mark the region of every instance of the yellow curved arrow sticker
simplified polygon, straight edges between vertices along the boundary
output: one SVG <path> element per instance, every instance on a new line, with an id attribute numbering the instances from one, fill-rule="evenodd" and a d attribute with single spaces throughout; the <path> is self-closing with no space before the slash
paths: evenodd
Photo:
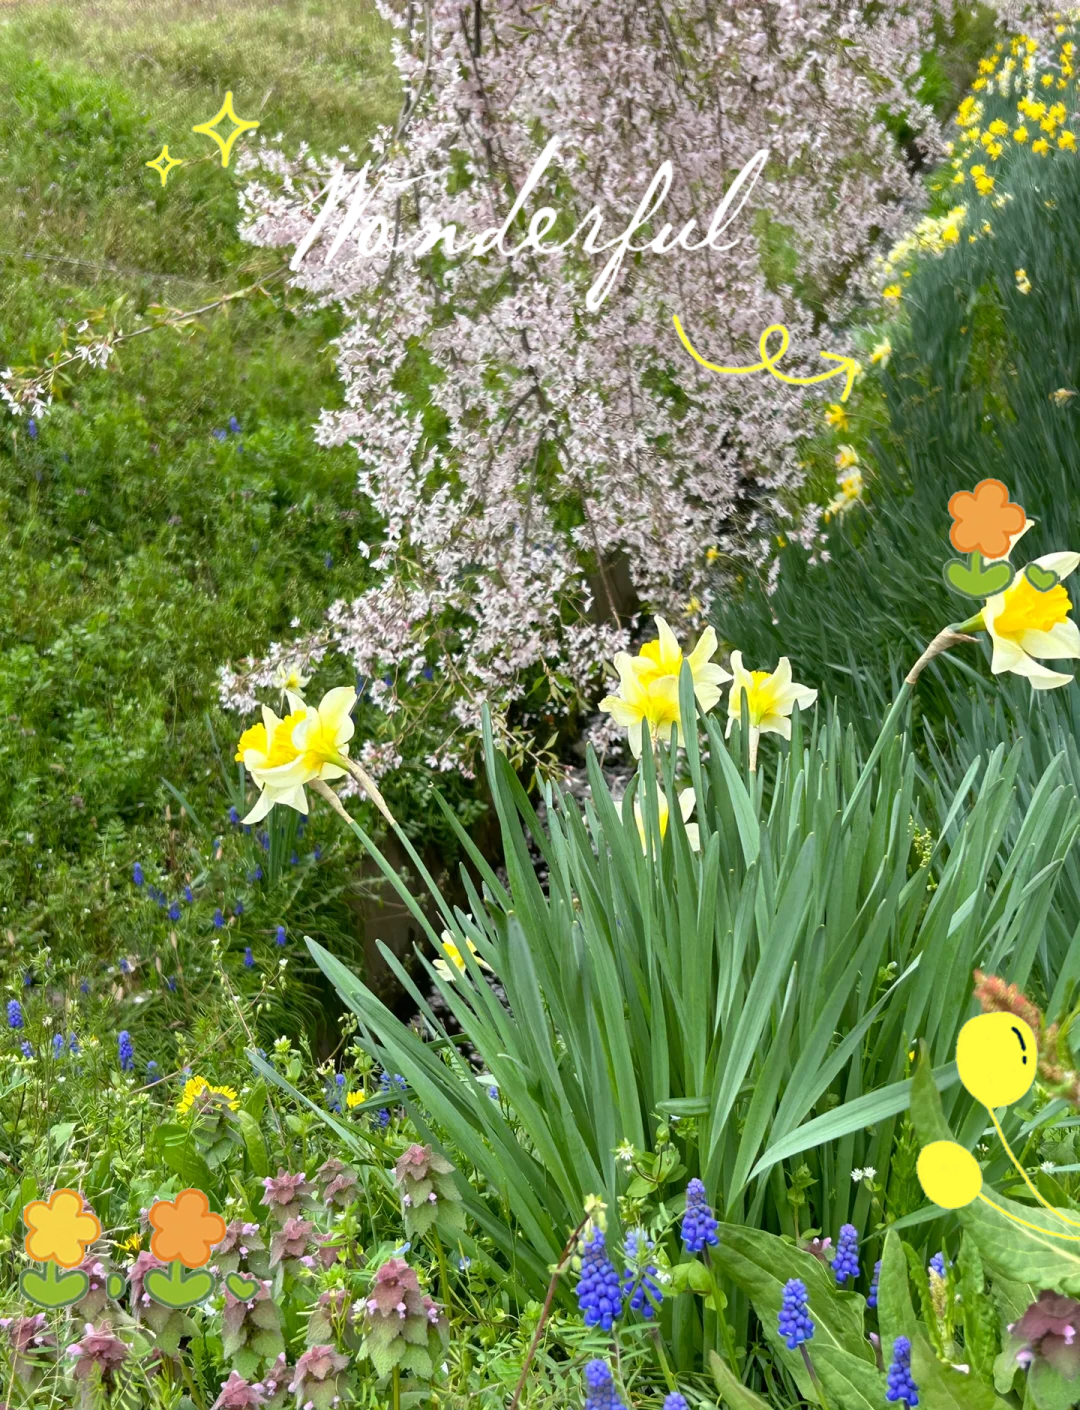
<path id="1" fill-rule="evenodd" d="M 785 354 L 790 344 L 790 334 L 785 325 L 774 324 L 765 329 L 759 341 L 760 362 L 746 367 L 731 367 L 718 365 L 704 359 L 693 347 L 688 340 L 677 315 L 672 315 L 675 329 L 684 347 L 699 364 L 712 371 L 732 375 L 744 375 L 766 370 L 779 380 L 792 385 L 809 385 L 825 381 L 842 374 L 846 374 L 845 386 L 840 398 L 841 403 L 848 399 L 856 376 L 862 371 L 861 365 L 852 357 L 823 352 L 819 356 L 838 362 L 838 366 L 822 373 L 807 377 L 796 377 L 781 372 L 776 365 Z M 779 333 L 781 340 L 779 350 L 771 355 L 768 350 L 768 343 L 773 333 Z"/>

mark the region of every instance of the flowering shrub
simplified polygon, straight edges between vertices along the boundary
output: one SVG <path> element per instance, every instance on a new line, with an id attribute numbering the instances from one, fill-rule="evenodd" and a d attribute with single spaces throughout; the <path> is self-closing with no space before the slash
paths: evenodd
<path id="1" fill-rule="evenodd" d="M 928 0 L 855 12 L 824 1 L 786 8 L 778 24 L 769 5 L 683 4 L 677 25 L 629 0 L 545 8 L 438 0 L 422 12 L 382 6 L 399 31 L 394 55 L 408 93 L 404 120 L 372 143 L 378 174 L 340 160 L 290 159 L 271 143 L 247 159 L 246 237 L 259 245 L 298 245 L 296 282 L 321 302 L 342 304 L 350 319 L 338 352 L 347 405 L 322 417 L 319 443 L 357 446 L 360 489 L 385 521 L 380 539 L 359 545 L 380 579 L 358 599 L 334 603 L 322 633 L 275 646 L 261 661 L 223 671 L 222 700 L 244 710 L 287 669 L 306 671 L 333 646 L 345 654 L 388 715 L 393 746 L 369 745 L 372 773 L 399 759 L 409 743 L 395 721 L 410 687 L 433 669 L 452 725 L 430 761 L 440 767 L 467 760 L 485 699 L 527 726 L 565 718 L 594 687 L 598 657 L 629 645 L 633 602 L 698 617 L 717 593 L 719 566 L 734 562 L 771 572 L 772 536 L 802 478 L 795 444 L 812 423 L 802 393 L 766 379 L 715 377 L 681 356 L 670 329 L 672 312 L 733 359 L 755 345 L 764 326 L 783 319 L 808 357 L 813 320 L 793 281 L 836 317 L 849 303 L 844 282 L 865 263 L 880 230 L 898 230 L 919 188 L 881 113 L 919 129 L 924 152 L 938 149 L 938 128 L 915 92 L 937 5 Z M 610 255 L 535 243 L 478 258 L 458 258 L 445 246 L 424 257 L 368 250 L 453 224 L 468 236 L 502 222 L 542 149 L 556 136 L 562 145 L 509 228 L 523 236 L 532 210 L 548 200 L 569 234 L 595 205 L 616 228 L 657 163 L 677 157 L 638 209 L 653 252 L 689 217 L 703 226 L 736 172 L 758 151 L 769 153 L 750 206 L 727 233 L 739 254 L 680 253 L 678 258 L 632 252 L 598 312 L 583 307 L 585 293 Z M 784 248 L 784 279 L 770 277 L 770 251 Z M 791 532 L 812 546 L 815 514 Z M 329 182 L 339 198 L 318 209 Z"/>

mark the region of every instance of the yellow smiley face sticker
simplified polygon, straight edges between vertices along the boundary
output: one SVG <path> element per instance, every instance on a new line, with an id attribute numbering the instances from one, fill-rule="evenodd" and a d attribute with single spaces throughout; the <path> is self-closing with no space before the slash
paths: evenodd
<path id="1" fill-rule="evenodd" d="M 1037 1057 L 1035 1034 L 1024 1020 L 1006 1011 L 977 1015 L 964 1025 L 957 1040 L 956 1059 L 961 1081 L 968 1092 L 985 1106 L 992 1109 L 1011 1105 L 1027 1093 L 1036 1077 Z"/>

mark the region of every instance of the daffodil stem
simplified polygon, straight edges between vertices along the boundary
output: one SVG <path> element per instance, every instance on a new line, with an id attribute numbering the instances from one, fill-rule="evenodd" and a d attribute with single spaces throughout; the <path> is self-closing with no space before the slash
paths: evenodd
<path id="1" fill-rule="evenodd" d="M 914 686 L 921 672 L 930 661 L 954 645 L 974 642 L 975 638 L 966 634 L 966 630 L 981 628 L 982 624 L 981 613 L 961 624 L 948 626 L 937 635 L 918 659 L 905 678 L 906 685 Z"/>
<path id="2" fill-rule="evenodd" d="M 759 730 L 751 726 L 749 734 L 749 752 L 748 756 L 749 760 L 749 773 L 754 774 L 756 771 L 759 740 Z"/>
<path id="3" fill-rule="evenodd" d="M 343 762 L 348 771 L 364 790 L 367 795 L 380 811 L 392 828 L 397 829 L 397 823 L 374 781 L 363 767 L 351 759 L 344 758 Z"/>

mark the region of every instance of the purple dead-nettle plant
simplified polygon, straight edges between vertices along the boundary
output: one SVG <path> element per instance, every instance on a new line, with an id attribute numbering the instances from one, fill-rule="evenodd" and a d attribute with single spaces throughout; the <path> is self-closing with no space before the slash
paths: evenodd
<path id="1" fill-rule="evenodd" d="M 784 321 L 793 336 L 785 370 L 820 372 L 822 339 L 807 308 L 763 269 L 763 249 L 785 242 L 800 276 L 838 317 L 875 240 L 897 234 L 919 199 L 919 184 L 880 114 L 903 114 L 933 152 L 940 134 L 915 94 L 936 0 L 872 8 L 815 0 L 641 6 L 636 0 L 574 0 L 548 7 L 517 0 L 438 0 L 400 10 L 379 0 L 398 32 L 394 53 L 411 105 L 399 131 L 379 130 L 366 173 L 359 158 L 290 158 L 270 143 L 245 156 L 244 237 L 260 246 L 295 247 L 293 282 L 348 315 L 338 352 L 346 405 L 322 414 L 317 441 L 357 448 L 360 490 L 385 522 L 379 542 L 359 545 L 377 579 L 357 600 L 333 604 L 324 630 L 222 674 L 223 701 L 249 711 L 288 661 L 304 669 L 336 646 L 371 685 L 367 699 L 393 714 L 403 688 L 429 672 L 451 692 L 453 741 L 429 759 L 436 767 L 466 759 L 484 701 L 510 708 L 527 727 L 534 699 L 557 715 L 596 690 L 598 663 L 629 643 L 631 604 L 698 618 L 731 570 L 768 572 L 775 532 L 802 477 L 795 446 L 821 411 L 821 396 L 762 376 L 720 377 L 698 366 L 677 342 L 673 313 L 704 356 L 727 364 L 754 363 L 764 327 Z M 421 370 L 432 403 L 422 418 L 407 389 Z M 495 237 L 533 174 L 538 177 L 501 246 Z M 793 529 L 817 544 L 814 515 Z M 550 689 L 524 699 L 546 676 Z"/>

